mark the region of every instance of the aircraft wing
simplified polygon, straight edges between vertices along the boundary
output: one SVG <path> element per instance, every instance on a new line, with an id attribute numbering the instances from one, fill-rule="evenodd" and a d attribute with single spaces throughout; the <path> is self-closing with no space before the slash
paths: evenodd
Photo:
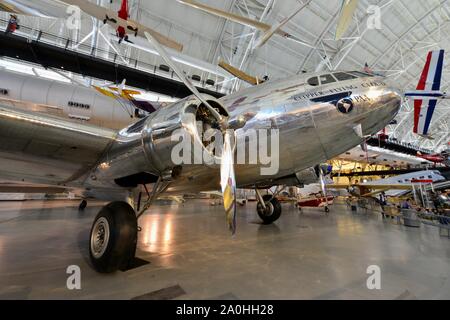
<path id="1" fill-rule="evenodd" d="M 354 13 L 357 7 L 359 0 L 342 0 L 342 5 L 336 31 L 335 40 L 340 40 L 347 30 L 352 20 L 353 16 Z"/>
<path id="2" fill-rule="evenodd" d="M 119 27 L 123 27 L 130 34 L 134 34 L 145 38 L 145 32 L 149 33 L 160 43 L 165 46 L 173 49 L 180 52 L 183 50 L 183 45 L 159 33 L 152 29 L 132 20 L 126 20 L 119 18 L 117 13 L 100 6 L 98 6 L 85 0 L 60 0 L 70 5 L 78 6 L 81 10 L 90 15 L 98 19 L 98 20 L 106 22 L 107 24 L 116 29 Z"/>
<path id="3" fill-rule="evenodd" d="M 1 1 L 0 4 L 0 11 L 9 12 L 9 13 L 18 14 L 26 14 L 26 12 L 25 12 L 18 7 L 8 3 L 4 1 Z"/>
<path id="4" fill-rule="evenodd" d="M 234 67 L 222 60 L 219 61 L 219 66 L 234 76 L 252 85 L 256 85 L 260 84 L 264 82 L 264 80 L 260 79 L 257 77 L 252 76 Z"/>
<path id="5" fill-rule="evenodd" d="M 267 24 L 248 18 L 238 15 L 217 9 L 197 2 L 192 0 L 178 0 L 178 2 L 182 3 L 205 12 L 237 23 L 266 32 L 270 30 L 271 26 Z M 277 29 L 276 33 L 282 33 L 284 36 L 284 32 L 280 31 L 280 29 Z"/>
<path id="6" fill-rule="evenodd" d="M 29 185 L 17 184 L 13 184 L 6 182 L 2 183 L 1 181 L 0 183 L 0 193 L 25 193 L 29 194 L 32 193 L 37 194 L 35 193 L 55 194 L 62 193 L 66 191 L 66 188 L 62 187 L 55 187 L 43 185 Z"/>
<path id="7" fill-rule="evenodd" d="M 412 190 L 412 185 L 403 184 L 333 184 L 326 187 L 331 190 L 336 189 L 345 189 L 347 190 L 357 188 L 360 190 L 360 196 L 365 197 L 369 197 L 384 191 L 385 192 L 389 190 Z"/>
<path id="8" fill-rule="evenodd" d="M 22 0 L 0 0 L 0 11 L 9 12 L 9 13 L 33 16 L 50 18 L 63 17 L 67 15 L 66 11 L 67 7 L 66 5 L 60 2 L 55 1 L 43 0 L 38 1 Z"/>
<path id="9" fill-rule="evenodd" d="M 80 179 L 89 173 L 116 137 L 115 131 L 78 123 L 74 123 L 64 119 L 42 114 L 19 110 L 2 103 L 0 107 L 0 179 L 12 182 L 19 182 L 23 184 L 42 184 L 56 186 L 64 186 L 65 182 Z"/>
<path id="10" fill-rule="evenodd" d="M 406 185 L 398 184 L 331 184 L 326 186 L 328 187 L 326 188 L 333 189 L 345 189 L 355 187 L 359 188 L 374 189 L 389 189 L 404 190 L 408 190 L 412 189 L 412 185 L 404 184 Z"/>

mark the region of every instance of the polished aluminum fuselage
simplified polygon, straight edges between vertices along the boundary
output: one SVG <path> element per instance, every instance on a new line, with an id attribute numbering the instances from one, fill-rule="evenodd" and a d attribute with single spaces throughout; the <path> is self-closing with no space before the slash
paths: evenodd
<path id="1" fill-rule="evenodd" d="M 236 131 L 237 136 L 244 135 L 247 129 L 279 129 L 279 171 L 274 175 L 261 175 L 261 168 L 265 165 L 236 165 L 236 177 L 238 186 L 269 185 L 284 177 L 291 175 L 333 158 L 362 143 L 364 139 L 355 132 L 354 127 L 361 124 L 363 136 L 375 134 L 387 126 L 397 114 L 401 104 L 401 97 L 398 91 L 388 86 L 384 78 L 378 77 L 366 77 L 313 88 L 304 82 L 307 78 L 294 78 L 276 83 L 268 83 L 240 91 L 235 94 L 222 98 L 225 107 L 229 110 L 231 119 L 244 114 L 254 115 L 243 128 Z M 200 173 L 197 168 L 193 168 L 196 177 L 175 182 L 169 190 L 184 192 L 197 188 L 204 190 L 218 189 L 219 171 L 212 172 L 209 168 L 202 168 Z M 334 104 L 327 102 L 314 102 L 310 99 L 350 90 L 355 101 L 353 110 L 347 114 L 341 113 Z"/>
<path id="2" fill-rule="evenodd" d="M 397 91 L 388 86 L 383 78 L 370 77 L 351 80 L 313 87 L 306 84 L 306 76 L 300 76 L 277 82 L 271 82 L 247 89 L 219 100 L 229 112 L 231 121 L 241 116 L 248 119 L 244 127 L 235 131 L 238 137 L 246 134 L 249 129 L 279 129 L 279 171 L 270 175 L 261 175 L 262 164 L 235 164 L 237 186 L 246 187 L 276 184 L 278 180 L 295 174 L 345 152 L 363 141 L 362 135 L 375 134 L 386 126 L 396 115 L 401 103 L 401 97 Z M 185 108 L 195 99 L 189 98 L 160 110 L 149 116 L 141 130 L 131 133 L 126 129 L 114 134 L 111 130 L 47 119 L 41 115 L 26 114 L 16 111 L 0 110 L 0 121 L 3 126 L 0 132 L 0 155 L 0 181 L 8 181 L 56 185 L 87 190 L 89 195 L 105 199 L 115 199 L 117 194 L 129 192 L 131 188 L 119 187 L 116 180 L 142 171 L 157 175 L 166 167 L 170 170 L 170 130 L 179 126 L 180 108 Z M 170 183 L 167 193 L 187 193 L 219 189 L 219 166 L 202 164 L 182 165 L 182 172 Z M 337 101 L 326 101 L 325 97 L 344 94 L 349 91 L 354 107 L 348 112 L 338 111 Z M 362 129 L 362 134 L 354 130 L 359 124 Z M 162 143 L 150 144 L 157 137 Z"/>

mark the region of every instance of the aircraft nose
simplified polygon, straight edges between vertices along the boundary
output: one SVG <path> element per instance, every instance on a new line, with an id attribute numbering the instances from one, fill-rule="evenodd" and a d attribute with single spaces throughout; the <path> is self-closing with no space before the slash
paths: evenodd
<path id="1" fill-rule="evenodd" d="M 394 87 L 388 87 L 384 96 L 384 101 L 383 105 L 384 113 L 393 120 L 399 111 L 401 107 L 403 99 L 403 95 L 402 91 L 398 88 Z"/>

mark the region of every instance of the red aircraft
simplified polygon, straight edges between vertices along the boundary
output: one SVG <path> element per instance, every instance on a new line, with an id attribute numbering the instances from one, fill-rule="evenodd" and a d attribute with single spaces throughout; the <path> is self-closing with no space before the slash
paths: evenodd
<path id="1" fill-rule="evenodd" d="M 419 152 L 417 152 L 417 157 L 427 160 L 436 164 L 437 163 L 442 163 L 447 165 L 448 159 L 449 161 L 447 152 L 443 152 L 439 154 L 425 154 L 425 155 Z"/>
<path id="2" fill-rule="evenodd" d="M 128 20 L 129 16 L 128 9 L 128 2 L 127 0 L 123 0 L 121 6 L 120 10 L 118 12 L 118 16 L 123 19 L 126 20 Z M 128 41 L 128 37 L 125 30 L 122 26 L 119 26 L 116 32 L 116 33 L 119 38 L 119 42 L 120 44 L 122 40 Z"/>
<path id="3" fill-rule="evenodd" d="M 128 10 L 128 1 L 126 0 L 122 0 L 121 7 L 119 11 L 118 12 L 118 17 L 122 19 L 127 21 L 130 16 Z M 119 38 L 119 42 L 120 44 L 123 40 L 129 42 L 132 42 L 128 40 L 128 36 L 124 27 L 120 26 L 116 29 L 116 34 Z M 108 17 L 108 15 L 105 16 L 104 22 L 105 24 L 108 20 L 109 21 L 115 24 L 117 23 L 116 19 Z M 133 27 L 134 26 L 128 26 L 127 28 L 135 33 L 135 36 L 137 36 L 138 29 Z"/>

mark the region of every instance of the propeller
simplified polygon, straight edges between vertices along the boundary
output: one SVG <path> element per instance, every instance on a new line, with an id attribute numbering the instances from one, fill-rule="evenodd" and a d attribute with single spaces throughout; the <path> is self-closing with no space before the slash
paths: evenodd
<path id="1" fill-rule="evenodd" d="M 166 63 L 170 66 L 175 73 L 186 86 L 210 112 L 214 118 L 218 121 L 221 130 L 224 137 L 224 144 L 222 150 L 220 169 L 220 181 L 227 223 L 230 230 L 234 235 L 236 229 L 236 184 L 234 168 L 234 151 L 232 145 L 232 141 L 235 137 L 233 130 L 226 130 L 229 126 L 228 119 L 220 114 L 217 110 L 212 107 L 174 62 L 167 52 L 151 34 L 147 32 L 143 32 L 149 42 L 155 49 Z"/>

